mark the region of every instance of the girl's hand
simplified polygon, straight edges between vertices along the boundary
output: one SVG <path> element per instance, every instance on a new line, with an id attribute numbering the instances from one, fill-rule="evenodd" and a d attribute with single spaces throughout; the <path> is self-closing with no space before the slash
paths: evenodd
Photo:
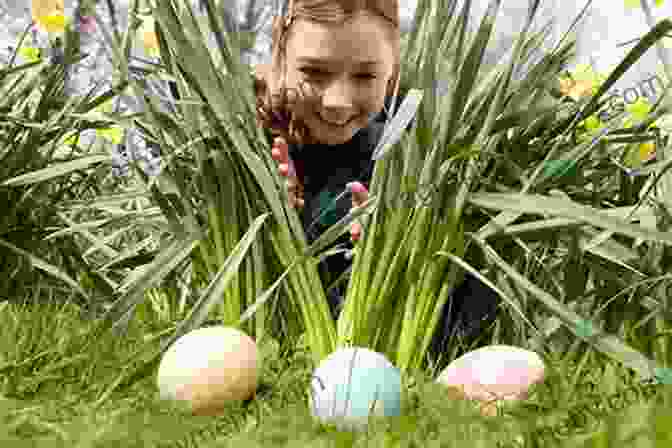
<path id="1" fill-rule="evenodd" d="M 365 186 L 358 182 L 350 182 L 347 187 L 351 191 L 352 195 L 352 208 L 354 209 L 359 207 L 363 205 L 368 199 L 369 193 Z M 362 231 L 362 226 L 360 222 L 356 221 L 351 224 L 351 240 L 354 242 L 358 241 L 361 237 Z"/>
<path id="2" fill-rule="evenodd" d="M 287 177 L 287 185 L 289 196 L 290 207 L 299 208 L 304 208 L 304 188 L 297 175 L 294 169 L 292 160 L 289 156 L 289 150 L 286 141 L 281 136 L 274 139 L 272 150 L 272 158 L 279 163 L 278 167 L 280 176 Z M 352 207 L 357 208 L 364 204 L 368 199 L 368 190 L 359 182 L 348 183 L 348 187 L 352 193 Z M 351 239 L 353 242 L 357 241 L 361 238 L 362 230 L 362 225 L 358 222 L 351 223 Z"/>
<path id="3" fill-rule="evenodd" d="M 302 209 L 304 205 L 304 188 L 297 175 L 292 161 L 289 155 L 289 148 L 284 138 L 280 137 L 276 137 L 273 142 L 272 153 L 272 158 L 279 163 L 278 167 L 280 175 L 287 178 L 287 185 L 290 207 Z"/>

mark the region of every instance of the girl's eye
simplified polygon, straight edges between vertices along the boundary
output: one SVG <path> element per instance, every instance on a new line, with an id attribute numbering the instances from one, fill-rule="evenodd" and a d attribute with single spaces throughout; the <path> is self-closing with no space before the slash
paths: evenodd
<path id="1" fill-rule="evenodd" d="M 376 79 L 376 75 L 374 74 L 368 74 L 364 73 L 366 74 L 360 74 L 356 75 L 358 79 L 367 80 L 371 80 Z"/>
<path id="2" fill-rule="evenodd" d="M 310 68 L 302 68 L 298 70 L 309 77 L 316 78 L 323 78 L 329 75 L 329 73 L 320 69 Z M 376 74 L 366 73 L 356 74 L 356 78 L 362 80 L 372 80 L 377 78 Z"/>
<path id="3" fill-rule="evenodd" d="M 304 74 L 310 77 L 316 77 L 325 76 L 327 73 L 319 69 L 309 68 L 303 68 L 299 69 L 299 71 Z"/>

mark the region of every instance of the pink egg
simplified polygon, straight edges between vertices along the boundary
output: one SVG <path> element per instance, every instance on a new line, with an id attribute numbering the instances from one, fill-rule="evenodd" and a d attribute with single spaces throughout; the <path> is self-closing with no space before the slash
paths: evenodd
<path id="1" fill-rule="evenodd" d="M 525 399 L 528 395 L 529 389 L 532 385 L 543 380 L 544 376 L 544 364 L 541 358 L 536 353 L 516 347 L 501 345 L 494 345 L 481 348 L 467 353 L 450 363 L 438 377 L 437 382 L 446 386 L 456 393 L 455 397 L 465 398 L 482 402 L 486 405 L 482 410 L 484 414 L 491 415 L 496 413 L 496 402 L 502 400 L 508 401 Z"/>

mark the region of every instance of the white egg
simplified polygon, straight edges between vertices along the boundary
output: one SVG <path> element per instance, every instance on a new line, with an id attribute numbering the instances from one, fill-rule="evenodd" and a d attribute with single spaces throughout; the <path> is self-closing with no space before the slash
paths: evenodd
<path id="1" fill-rule="evenodd" d="M 179 338 L 164 354 L 158 369 L 157 382 L 161 398 L 167 399 L 186 404 L 195 415 L 214 415 L 220 412 L 229 401 L 249 399 L 254 393 L 257 386 L 258 364 L 258 356 L 256 344 L 251 338 L 237 329 L 220 326 L 212 326 L 194 330 Z"/>

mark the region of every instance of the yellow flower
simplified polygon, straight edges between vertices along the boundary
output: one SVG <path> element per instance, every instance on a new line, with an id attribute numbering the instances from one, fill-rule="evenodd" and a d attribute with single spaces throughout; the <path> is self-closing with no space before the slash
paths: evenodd
<path id="1" fill-rule="evenodd" d="M 635 119 L 640 120 L 644 120 L 648 115 L 652 108 L 652 106 L 646 98 L 640 96 L 634 103 L 625 106 L 626 111 L 630 113 Z"/>
<path id="2" fill-rule="evenodd" d="M 624 0 L 625 8 L 630 9 L 637 8 L 641 6 L 641 0 Z M 661 6 L 664 4 L 664 0 L 655 0 L 653 4 L 657 7 Z"/>
<path id="3" fill-rule="evenodd" d="M 600 130 L 604 125 L 604 124 L 596 115 L 592 115 L 590 116 L 584 120 L 583 124 L 585 125 L 587 131 L 592 133 L 593 132 L 597 130 Z"/>
<path id="4" fill-rule="evenodd" d="M 638 150 L 639 154 L 640 161 L 644 162 L 648 161 L 655 157 L 655 144 L 652 142 L 640 143 Z"/>
<path id="5" fill-rule="evenodd" d="M 41 53 L 39 48 L 31 47 L 21 47 L 19 51 L 19 54 L 23 57 L 30 62 L 34 62 L 40 60 L 41 58 Z"/>
<path id="6" fill-rule="evenodd" d="M 45 30 L 49 33 L 64 33 L 66 28 L 69 23 L 69 18 L 61 13 L 55 12 L 45 16 L 38 17 L 35 21 L 40 27 Z"/>
<path id="7" fill-rule="evenodd" d="M 625 105 L 625 109 L 630 115 L 624 124 L 624 128 L 630 128 L 635 124 L 640 122 L 646 119 L 651 111 L 652 107 L 648 100 L 640 96 L 634 103 Z M 652 126 L 656 123 L 652 123 L 651 126 Z"/>
<path id="8" fill-rule="evenodd" d="M 144 18 L 142 24 L 139 29 L 139 33 L 142 40 L 143 45 L 148 54 L 152 56 L 158 56 L 159 52 L 159 45 L 155 30 L 155 22 L 153 18 L 149 17 L 150 18 Z"/>
<path id="9" fill-rule="evenodd" d="M 631 169 L 637 169 L 642 167 L 645 163 L 650 161 L 655 158 L 656 154 L 655 150 L 656 148 L 654 142 L 645 142 L 630 147 L 625 153 L 623 163 L 624 161 L 625 166 Z"/>
<path id="10" fill-rule="evenodd" d="M 568 78 L 564 77 L 559 80 L 560 82 L 560 90 L 563 95 L 570 97 L 576 101 L 583 97 L 591 95 L 593 87 L 589 81 L 578 81 Z"/>
<path id="11" fill-rule="evenodd" d="M 41 17 L 46 16 L 52 13 L 59 13 L 64 14 L 64 4 L 63 0 L 32 0 L 31 7 L 33 21 L 37 21 Z"/>
<path id="12" fill-rule="evenodd" d="M 96 130 L 96 134 L 100 137 L 106 139 L 114 144 L 121 144 L 123 137 L 123 132 L 120 126 L 112 126 L 108 128 L 98 129 Z"/>
<path id="13" fill-rule="evenodd" d="M 69 18 L 65 16 L 64 4 L 63 0 L 32 0 L 32 19 L 39 27 L 45 30 L 49 33 L 63 33 L 69 22 Z"/>
<path id="14" fill-rule="evenodd" d="M 596 93 L 602 83 L 606 80 L 606 76 L 596 73 L 589 64 L 578 64 L 570 72 L 570 77 L 564 77 L 560 79 L 560 89 L 563 94 L 570 97 L 576 101 L 584 97 L 590 96 Z"/>
<path id="15" fill-rule="evenodd" d="M 66 133 L 62 138 L 62 144 L 65 145 L 75 145 L 77 140 L 77 133 L 73 131 Z"/>

